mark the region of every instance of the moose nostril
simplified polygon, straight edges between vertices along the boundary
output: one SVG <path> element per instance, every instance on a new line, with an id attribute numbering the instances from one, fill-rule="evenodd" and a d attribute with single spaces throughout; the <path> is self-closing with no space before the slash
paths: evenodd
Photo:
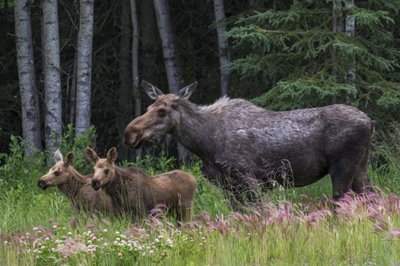
<path id="1" fill-rule="evenodd" d="M 38 186 L 42 189 L 44 189 L 46 186 L 47 185 L 45 181 L 41 180 L 38 181 Z"/>
<path id="2" fill-rule="evenodd" d="M 96 179 L 92 180 L 91 184 L 94 189 L 97 190 L 100 188 L 100 181 Z"/>

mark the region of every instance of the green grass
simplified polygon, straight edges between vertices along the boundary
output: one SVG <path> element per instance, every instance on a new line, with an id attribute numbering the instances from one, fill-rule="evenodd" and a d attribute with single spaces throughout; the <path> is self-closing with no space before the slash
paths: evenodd
<path id="1" fill-rule="evenodd" d="M 200 163 L 184 169 L 196 176 L 198 182 L 194 222 L 179 231 L 172 218 L 163 218 L 160 224 L 146 220 L 133 226 L 128 219 L 89 215 L 72 209 L 70 203 L 54 188 L 42 192 L 36 185 L 37 181 L 46 171 L 38 160 L 27 159 L 13 155 L 0 168 L 0 226 L 2 239 L 0 243 L 0 265 L 49 265 L 53 264 L 84 265 L 223 265 L 397 265 L 400 260 L 400 198 L 387 196 L 389 192 L 400 195 L 400 166 L 394 161 L 369 168 L 372 183 L 385 191 L 377 201 L 372 200 L 358 205 L 357 200 L 343 207 L 343 214 L 333 215 L 332 204 L 325 199 L 331 195 L 330 177 L 326 177 L 311 185 L 300 188 L 271 190 L 263 193 L 263 203 L 256 209 L 246 210 L 239 219 L 220 189 L 210 184 L 200 173 Z M 155 161 L 135 162 L 153 174 L 170 170 L 172 162 L 159 158 Z M 69 241 L 71 246 L 78 247 L 84 244 L 85 248 L 73 254 L 63 254 L 60 248 Z M 319 210 L 331 213 L 325 218 L 318 218 L 316 222 L 310 222 L 310 215 Z M 98 246 L 96 251 L 91 252 L 87 250 L 91 243 Z M 130 250 L 127 245 L 129 241 L 138 245 Z M 45 234 L 49 234 L 49 240 L 44 239 Z"/>
<path id="2" fill-rule="evenodd" d="M 174 247 L 167 249 L 165 256 L 118 255 L 118 249 L 96 251 L 93 255 L 82 252 L 70 257 L 55 256 L 50 249 L 57 247 L 53 240 L 44 245 L 47 253 L 40 255 L 40 259 L 34 259 L 33 247 L 25 247 L 17 243 L 0 243 L 0 265 L 43 265 L 65 262 L 69 264 L 98 265 L 115 265 L 136 263 L 142 265 L 162 264 L 167 265 L 317 265 L 392 265 L 400 260 L 400 240 L 388 238 L 388 231 L 392 228 L 400 227 L 400 218 L 397 213 L 387 217 L 390 226 L 381 232 L 374 232 L 374 222 L 364 217 L 359 220 L 348 221 L 331 218 L 313 227 L 303 223 L 283 223 L 267 227 L 263 230 L 252 231 L 245 227 L 237 232 L 222 233 L 217 230 L 209 233 L 206 225 L 199 229 L 179 232 L 176 228 L 169 228 L 166 220 L 161 228 L 156 229 L 145 223 L 136 226 L 144 228 L 148 235 L 146 241 L 152 244 L 159 235 L 169 235 L 174 242 Z M 39 175 L 29 177 L 29 183 L 9 188 L 5 181 L 1 183 L 0 210 L 0 225 L 3 236 L 20 235 L 28 232 L 32 234 L 34 227 L 42 226 L 51 230 L 55 223 L 61 229 L 55 233 L 57 239 L 61 239 L 71 232 L 73 236 L 81 235 L 89 230 L 90 224 L 100 230 L 107 229 L 108 233 L 101 233 L 103 238 L 111 244 L 116 238 L 116 231 L 124 232 L 131 227 L 130 220 L 93 216 L 75 212 L 65 198 L 55 188 L 44 192 L 36 188 L 36 180 L 41 176 Z M 191 172 L 197 177 L 199 185 L 195 205 L 195 213 L 200 221 L 200 212 L 207 212 L 213 217 L 228 217 L 232 210 L 219 189 L 213 186 L 201 176 L 198 164 L 187 170 Z M 264 200 L 278 207 L 283 202 L 293 202 L 293 206 L 303 206 L 310 197 L 315 201 L 322 200 L 324 194 L 331 194 L 330 179 L 327 177 L 312 185 L 302 188 L 267 191 Z M 398 177 L 400 172 L 395 164 L 383 172 L 370 170 L 370 174 L 375 184 L 390 191 L 398 192 Z M 194 242 L 182 241 L 182 235 Z M 154 248 L 154 252 L 164 252 L 162 248 Z M 206 240 L 203 244 L 201 240 L 203 236 Z"/>

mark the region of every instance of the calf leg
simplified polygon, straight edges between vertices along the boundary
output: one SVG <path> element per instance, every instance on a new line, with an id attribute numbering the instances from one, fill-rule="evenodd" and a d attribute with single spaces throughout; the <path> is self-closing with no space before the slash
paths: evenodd
<path id="1" fill-rule="evenodd" d="M 179 206 L 177 209 L 177 221 L 180 222 L 190 221 L 191 220 L 192 210 L 191 206 Z"/>

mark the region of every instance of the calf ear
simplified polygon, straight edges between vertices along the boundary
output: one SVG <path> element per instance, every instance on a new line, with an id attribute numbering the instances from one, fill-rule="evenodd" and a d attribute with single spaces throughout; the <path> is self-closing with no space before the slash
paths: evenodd
<path id="1" fill-rule="evenodd" d="M 92 149 L 88 147 L 85 149 L 85 153 L 86 159 L 94 163 L 96 163 L 99 159 L 99 158 L 95 151 Z"/>
<path id="2" fill-rule="evenodd" d="M 182 98 L 187 99 L 190 97 L 196 88 L 198 84 L 197 80 L 189 85 L 183 88 L 178 91 L 177 95 Z"/>
<path id="3" fill-rule="evenodd" d="M 56 162 L 61 161 L 63 160 L 63 156 L 58 148 L 54 153 L 54 158 Z"/>
<path id="4" fill-rule="evenodd" d="M 143 80 L 141 84 L 141 85 L 145 92 L 151 99 L 156 100 L 160 97 L 158 96 L 164 95 L 164 93 L 159 89 L 150 83 L 144 80 Z"/>
<path id="5" fill-rule="evenodd" d="M 72 165 L 74 158 L 74 154 L 71 152 L 67 154 L 65 159 L 64 160 L 64 165 L 67 167 L 71 165 Z"/>
<path id="6" fill-rule="evenodd" d="M 113 147 L 109 149 L 107 153 L 107 159 L 109 162 L 114 163 L 118 156 L 118 153 L 116 148 L 114 147 Z"/>

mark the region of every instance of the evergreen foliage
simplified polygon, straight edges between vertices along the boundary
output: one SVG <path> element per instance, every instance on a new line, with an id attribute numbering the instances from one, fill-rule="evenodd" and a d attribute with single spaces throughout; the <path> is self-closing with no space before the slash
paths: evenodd
<path id="1" fill-rule="evenodd" d="M 270 9 L 262 12 L 256 11 L 239 17 L 228 34 L 232 41 L 236 58 L 230 67 L 253 87 L 262 87 L 265 93 L 253 100 L 256 104 L 273 109 L 285 110 L 296 108 L 320 106 L 333 103 L 344 103 L 353 105 L 365 110 L 372 116 L 383 121 L 389 121 L 399 116 L 397 111 L 400 106 L 400 64 L 399 36 L 396 36 L 395 27 L 400 5 L 400 1 L 371 1 L 357 4 L 351 9 L 347 8 L 346 1 L 335 0 L 323 1 L 297 1 L 292 5 L 278 10 Z M 350 36 L 346 31 L 346 18 L 351 16 L 355 17 L 355 36 Z M 349 70 L 355 68 L 355 81 L 349 79 Z"/>

